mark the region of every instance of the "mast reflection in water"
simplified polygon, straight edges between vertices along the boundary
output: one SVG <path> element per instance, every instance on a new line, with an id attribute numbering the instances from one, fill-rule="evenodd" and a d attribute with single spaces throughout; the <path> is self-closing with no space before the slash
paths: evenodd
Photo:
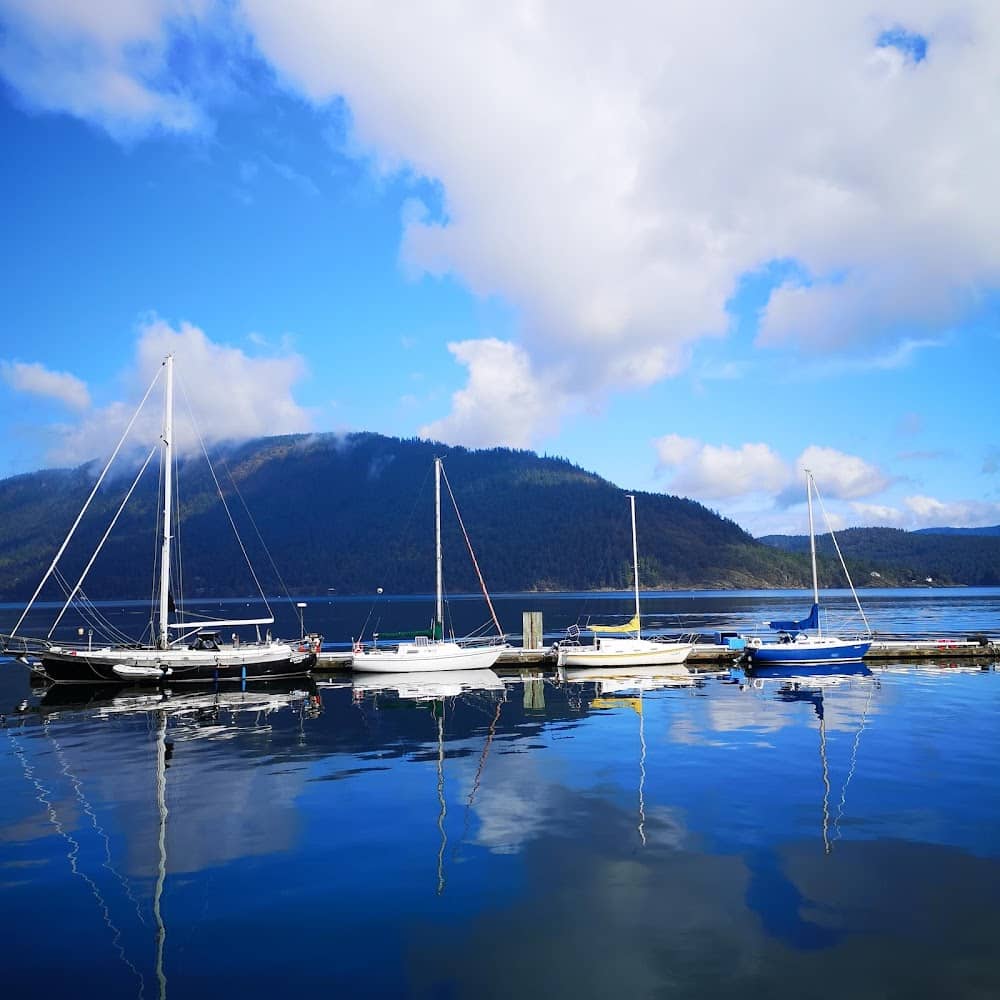
<path id="1" fill-rule="evenodd" d="M 669 668 L 506 677 L 492 671 L 431 676 L 332 678 L 317 685 L 174 696 L 105 690 L 7 698 L 0 762 L 0 909 L 8 990 L 107 997 L 270 995 L 276 990 L 396 996 L 835 995 L 860 981 L 871 995 L 998 995 L 1000 982 L 992 932 L 1000 916 L 1000 782 L 993 762 L 1000 676 L 987 662 L 965 670 L 939 665 L 757 677 L 735 670 L 702 676 Z"/>

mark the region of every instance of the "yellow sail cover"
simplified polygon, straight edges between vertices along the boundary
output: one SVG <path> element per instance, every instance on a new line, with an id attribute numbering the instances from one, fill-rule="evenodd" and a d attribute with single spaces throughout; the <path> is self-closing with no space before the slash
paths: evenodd
<path id="1" fill-rule="evenodd" d="M 587 625 L 588 629 L 595 633 L 621 633 L 638 632 L 640 628 L 639 616 L 635 616 L 629 621 L 620 625 Z"/>

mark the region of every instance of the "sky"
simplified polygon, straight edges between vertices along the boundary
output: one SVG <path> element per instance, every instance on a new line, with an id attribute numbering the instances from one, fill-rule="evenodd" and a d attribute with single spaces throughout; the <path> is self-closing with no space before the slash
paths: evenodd
<path id="1" fill-rule="evenodd" d="M 458 2 L 317 4 L 308 0 L 0 0 L 0 249 L 0 477 L 107 457 L 165 354 L 174 353 L 180 383 L 207 441 L 286 433 L 371 431 L 471 447 L 510 446 L 566 458 L 626 488 L 690 496 L 756 534 L 806 532 L 804 467 L 813 470 L 831 526 L 880 525 L 909 528 L 1000 524 L 1000 435 L 994 406 L 1000 365 L 1000 7 L 992 0 L 863 0 L 737 3 Z"/>

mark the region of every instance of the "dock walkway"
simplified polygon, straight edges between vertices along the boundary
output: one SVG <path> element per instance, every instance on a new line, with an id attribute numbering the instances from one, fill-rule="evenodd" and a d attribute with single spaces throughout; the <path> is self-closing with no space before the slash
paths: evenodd
<path id="1" fill-rule="evenodd" d="M 1000 638 L 933 638 L 904 638 L 878 639 L 873 641 L 865 659 L 874 661 L 885 660 L 918 660 L 944 657 L 958 659 L 1000 659 Z M 527 648 L 512 646 L 501 653 L 497 666 L 510 667 L 524 665 L 554 665 L 556 657 L 554 647 Z M 741 658 L 742 652 L 725 644 L 697 643 L 687 660 L 687 664 L 736 664 Z M 317 662 L 317 670 L 349 669 L 352 657 L 349 651 L 322 651 Z"/>

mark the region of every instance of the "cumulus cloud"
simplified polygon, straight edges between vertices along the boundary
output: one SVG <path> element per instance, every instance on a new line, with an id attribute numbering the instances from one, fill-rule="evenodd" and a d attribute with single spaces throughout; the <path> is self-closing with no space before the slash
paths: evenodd
<path id="1" fill-rule="evenodd" d="M 797 510 L 790 516 L 788 508 L 805 505 L 805 468 L 813 472 L 821 493 L 827 526 L 836 530 L 851 524 L 886 524 L 898 526 L 916 526 L 913 511 L 903 511 L 883 503 L 860 501 L 881 493 L 898 481 L 861 457 L 817 445 L 808 446 L 793 460 L 787 460 L 764 443 L 747 443 L 737 446 L 708 444 L 692 438 L 669 434 L 652 441 L 657 457 L 657 473 L 665 477 L 669 490 L 704 501 L 719 501 L 724 513 L 755 534 L 801 533 L 805 524 Z"/>
<path id="2" fill-rule="evenodd" d="M 15 390 L 53 399 L 74 410 L 86 410 L 90 405 L 90 394 L 84 382 L 72 374 L 53 371 L 38 363 L 31 363 L 0 361 L 0 376 Z"/>
<path id="3" fill-rule="evenodd" d="M 758 443 L 745 444 L 737 448 L 709 445 L 693 439 L 671 434 L 654 440 L 660 472 L 671 472 L 671 489 L 682 494 L 708 499 L 732 498 L 755 492 L 773 493 L 781 489 L 788 483 L 791 473 L 788 465 L 767 445 Z"/>
<path id="4" fill-rule="evenodd" d="M 924 495 L 911 495 L 903 498 L 901 507 L 876 504 L 854 503 L 850 505 L 856 515 L 852 523 L 882 525 L 910 530 L 937 527 L 979 527 L 1000 524 L 1000 503 L 971 500 L 942 500 Z"/>
<path id="5" fill-rule="evenodd" d="M 597 3 L 370 5 L 254 0 L 229 5 L 200 0 L 122 0 L 97 6 L 80 0 L 0 0 L 6 12 L 0 70 L 25 99 L 114 127 L 194 129 L 207 111 L 169 72 L 169 46 L 183 22 L 239 37 L 245 29 L 283 87 L 322 108 L 343 99 L 353 125 L 348 147 L 367 156 L 378 171 L 435 183 L 441 205 L 407 210 L 401 247 L 403 261 L 419 273 L 453 275 L 481 296 L 502 295 L 522 319 L 519 342 L 539 380 L 569 365 L 572 385 L 590 393 L 648 384 L 683 370 L 696 340 L 728 331 L 727 303 L 742 277 L 776 261 L 792 262 L 792 278 L 772 293 L 761 314 L 759 347 L 874 356 L 883 367 L 902 364 L 1000 282 L 1000 201 L 994 195 L 1000 131 L 988 102 L 1000 53 L 1000 8 L 990 0 L 848 0 L 756 5 L 710 0 L 697 4 Z M 468 423 L 471 415 L 454 413 L 441 423 Z"/>
<path id="6" fill-rule="evenodd" d="M 236 348 L 212 342 L 200 328 L 184 323 L 176 328 L 157 318 L 141 328 L 133 365 L 124 376 L 126 399 L 86 411 L 78 424 L 56 427 L 58 442 L 48 457 L 59 464 L 74 464 L 110 454 L 167 354 L 175 356 L 175 446 L 182 452 L 198 449 L 198 434 L 207 443 L 311 430 L 311 416 L 293 400 L 292 387 L 306 375 L 305 363 L 299 355 L 253 358 Z M 149 401 L 137 419 L 129 441 L 136 446 L 149 446 L 160 438 L 163 408 Z"/>
<path id="7" fill-rule="evenodd" d="M 922 494 L 905 497 L 904 504 L 910 514 L 912 527 L 988 526 L 1000 523 L 1000 504 L 978 501 L 942 501 Z"/>
<path id="8" fill-rule="evenodd" d="M 207 119 L 196 101 L 169 72 L 170 41 L 181 22 L 206 16 L 212 0 L 104 0 L 97 4 L 80 0 L 0 0 L 0 72 L 29 105 L 41 110 L 66 112 L 100 125 L 118 138 L 130 138 L 157 129 L 187 133 L 204 127 Z"/>
<path id="9" fill-rule="evenodd" d="M 851 500 L 874 495 L 886 489 L 892 482 L 891 478 L 874 465 L 857 456 L 849 455 L 835 449 L 812 445 L 802 452 L 795 464 L 797 469 L 807 469 L 812 472 L 824 497 L 846 500 Z M 799 502 L 802 498 L 793 488 L 785 491 L 778 501 L 787 504 Z"/>
<path id="10" fill-rule="evenodd" d="M 420 436 L 453 444 L 480 447 L 500 444 L 515 447 L 530 447 L 546 429 L 560 407 L 559 392 L 534 375 L 528 355 L 516 345 L 495 339 L 467 341 L 449 344 L 450 353 L 469 371 L 467 386 L 452 395 L 452 413 L 443 419 L 420 428 Z"/>
<path id="11" fill-rule="evenodd" d="M 855 515 L 856 523 L 862 525 L 876 525 L 889 527 L 904 528 L 910 527 L 908 514 L 896 507 L 890 505 L 859 502 L 851 502 L 850 506 Z"/>
<path id="12" fill-rule="evenodd" d="M 442 211 L 408 212 L 401 254 L 409 266 L 429 274 L 454 274 L 482 296 L 497 294 L 517 304 L 524 320 L 522 343 L 540 372 L 555 358 L 571 360 L 576 381 L 596 390 L 648 384 L 683 369 L 695 339 L 727 331 L 726 302 L 741 276 L 775 259 L 797 261 L 801 278 L 775 290 L 762 314 L 758 345 L 828 352 L 875 351 L 871 341 L 908 337 L 898 350 L 878 345 L 879 365 L 901 365 L 928 341 L 910 333 L 949 323 L 1000 277 L 1000 248 L 991 237 L 1000 220 L 990 165 L 1000 157 L 1000 133 L 964 95 L 988 92 L 1000 41 L 1000 15 L 986 2 L 807 3 L 786 7 L 737 6 L 718 0 L 696 5 L 604 4 L 398 7 L 388 19 L 385 10 L 248 0 L 242 6 L 259 47 L 289 88 L 319 103 L 345 97 L 353 116 L 355 140 L 383 170 L 406 170 L 441 184 Z M 893 38 L 927 39 L 925 48 L 885 43 Z"/>

